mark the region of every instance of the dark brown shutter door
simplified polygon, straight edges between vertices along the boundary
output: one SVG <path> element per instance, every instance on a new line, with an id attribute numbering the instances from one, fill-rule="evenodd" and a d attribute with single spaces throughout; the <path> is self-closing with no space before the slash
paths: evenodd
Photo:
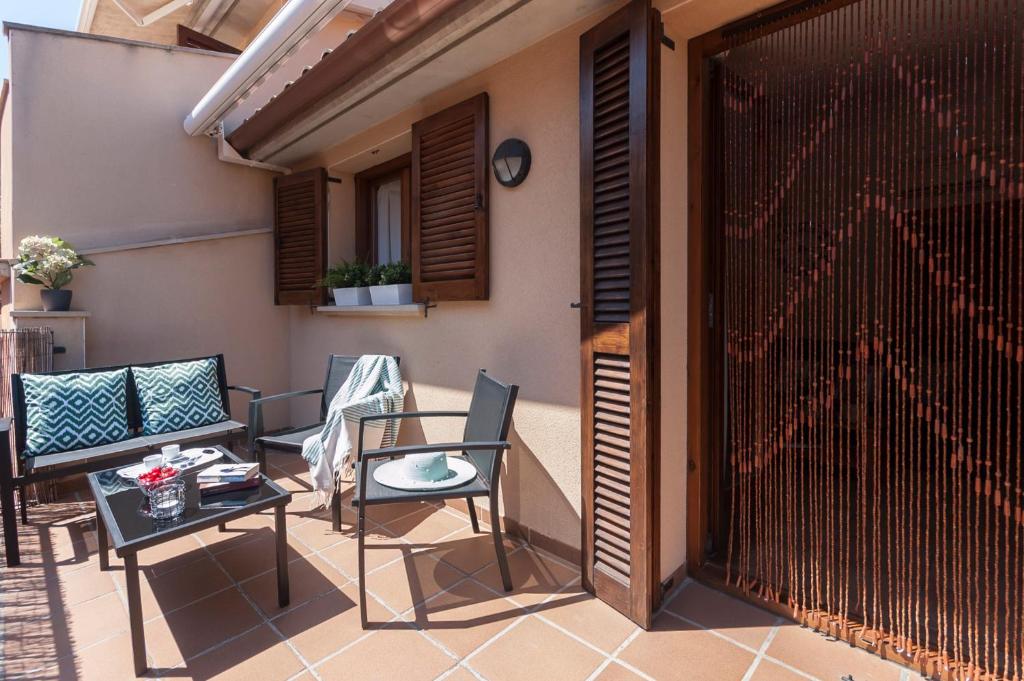
<path id="1" fill-rule="evenodd" d="M 647 0 L 636 0 L 581 36 L 581 319 L 583 459 L 583 526 L 584 582 L 587 588 L 641 626 L 648 627 L 659 595 L 658 581 L 658 342 L 658 113 L 660 17 Z"/>
<path id="2" fill-rule="evenodd" d="M 489 294 L 488 257 L 488 96 L 483 93 L 412 125 L 412 250 L 413 291 L 415 300 L 486 300 Z"/>
<path id="3" fill-rule="evenodd" d="M 289 175 L 276 177 L 274 181 L 275 207 L 275 303 L 279 305 L 310 305 L 323 303 L 325 291 L 316 285 L 326 271 L 327 187 L 327 174 L 325 168 L 317 168 Z"/>

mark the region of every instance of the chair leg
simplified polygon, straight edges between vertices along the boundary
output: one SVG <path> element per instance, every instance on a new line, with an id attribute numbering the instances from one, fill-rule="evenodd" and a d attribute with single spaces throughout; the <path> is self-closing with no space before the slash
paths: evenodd
<path id="1" fill-rule="evenodd" d="M 364 543 L 365 531 L 365 506 L 361 503 L 358 507 L 357 532 L 358 572 L 361 626 L 365 630 L 368 625 L 365 582 L 365 560 L 364 553 L 365 547 Z"/>
<path id="2" fill-rule="evenodd" d="M 335 532 L 341 532 L 341 493 L 336 488 L 332 494 L 331 501 L 332 529 Z"/>
<path id="3" fill-rule="evenodd" d="M 490 501 L 490 507 L 491 525 L 497 558 L 502 579 L 503 586 L 506 592 L 512 591 L 513 587 L 510 575 L 507 557 L 503 541 L 500 525 L 497 490 L 491 492 Z"/>
<path id="4" fill-rule="evenodd" d="M 19 487 L 19 497 L 21 520 L 23 525 L 28 525 L 27 514 L 27 487 L 23 485 Z"/>
<path id="5" fill-rule="evenodd" d="M 255 442 L 255 456 L 258 463 L 260 473 L 267 475 L 266 453 L 265 448 L 261 442 Z"/>
<path id="6" fill-rule="evenodd" d="M 474 501 L 472 497 L 467 497 L 466 500 L 468 507 L 468 514 L 470 518 L 472 528 L 474 533 L 479 533 L 480 531 L 477 514 L 475 507 Z"/>

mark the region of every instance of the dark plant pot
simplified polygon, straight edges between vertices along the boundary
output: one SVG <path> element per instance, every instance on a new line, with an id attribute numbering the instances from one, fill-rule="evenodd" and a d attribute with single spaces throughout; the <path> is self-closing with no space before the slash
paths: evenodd
<path id="1" fill-rule="evenodd" d="M 40 292 L 44 312 L 45 311 L 69 311 L 73 291 L 64 289 L 57 290 L 43 289 Z"/>

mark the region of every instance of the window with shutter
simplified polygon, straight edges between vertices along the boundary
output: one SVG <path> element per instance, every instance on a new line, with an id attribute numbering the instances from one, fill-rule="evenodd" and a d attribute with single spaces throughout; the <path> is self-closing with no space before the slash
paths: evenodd
<path id="1" fill-rule="evenodd" d="M 486 300 L 488 296 L 488 102 L 487 94 L 483 93 L 412 125 L 412 261 L 414 298 L 419 301 L 466 300 Z"/>
<path id="2" fill-rule="evenodd" d="M 581 37 L 581 296 L 583 537 L 583 578 L 586 588 L 642 626 L 650 627 L 653 610 L 660 596 L 657 478 L 658 448 L 658 237 L 658 110 L 660 17 L 647 0 L 634 0 Z"/>
<path id="3" fill-rule="evenodd" d="M 327 188 L 327 172 L 323 167 L 277 177 L 274 181 L 275 211 L 275 305 L 315 305 L 325 303 L 325 290 L 317 285 L 326 270 Z"/>

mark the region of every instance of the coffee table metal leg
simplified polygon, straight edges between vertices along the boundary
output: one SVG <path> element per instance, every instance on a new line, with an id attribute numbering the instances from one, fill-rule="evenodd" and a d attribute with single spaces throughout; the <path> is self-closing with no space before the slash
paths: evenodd
<path id="1" fill-rule="evenodd" d="M 138 570 L 137 554 L 129 553 L 124 556 L 125 572 L 133 659 L 136 675 L 143 675 L 147 669 L 146 655 Z"/>
<path id="2" fill-rule="evenodd" d="M 277 571 L 278 602 L 280 607 L 285 607 L 290 603 L 288 568 L 288 557 L 286 523 L 286 507 L 282 505 L 275 507 L 276 559 Z"/>
<path id="3" fill-rule="evenodd" d="M 101 515 L 97 509 L 95 521 L 96 525 L 97 546 L 100 571 L 105 571 L 109 569 L 108 539 L 106 527 Z"/>

